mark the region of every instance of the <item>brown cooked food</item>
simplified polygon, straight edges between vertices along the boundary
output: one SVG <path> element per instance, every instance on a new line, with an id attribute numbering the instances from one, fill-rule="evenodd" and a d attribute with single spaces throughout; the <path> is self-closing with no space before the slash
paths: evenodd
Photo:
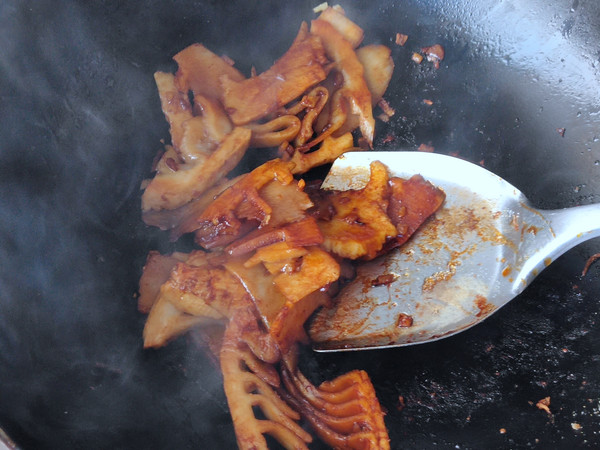
<path id="1" fill-rule="evenodd" d="M 368 147 L 372 147 L 375 128 L 372 106 L 386 103 L 383 97 L 394 67 L 389 48 L 379 45 L 360 46 L 365 32 L 346 16 L 341 6 L 327 7 L 309 27 L 304 23 L 288 51 L 263 73 L 246 76 L 237 70 L 229 59 L 219 57 L 200 44 L 194 44 L 175 55 L 177 74 L 155 73 L 162 109 L 170 128 L 171 141 L 156 159 L 153 177 L 143 183 L 142 208 L 144 223 L 168 231 L 171 241 L 193 232 L 195 247 L 188 252 L 165 255 L 150 251 L 140 280 L 138 310 L 148 315 L 143 334 L 145 347 L 160 347 L 194 327 L 200 331 L 218 359 L 239 449 L 267 449 L 266 434 L 286 448 L 305 449 L 314 437 L 302 427 L 306 423 L 323 442 L 340 449 L 390 449 L 389 439 L 375 390 L 366 372 L 357 369 L 315 386 L 298 369 L 299 346 L 310 343 L 303 325 L 316 310 L 332 301 L 341 283 L 354 275 L 351 260 L 370 260 L 404 243 L 443 202 L 445 194 L 418 176 L 406 180 L 390 176 L 385 165 L 374 161 L 368 185 L 357 191 L 324 191 L 298 177 L 316 167 L 334 161 L 341 153 L 356 150 L 354 132 L 359 130 Z M 259 148 L 271 148 L 279 155 L 234 178 L 228 177 L 247 152 Z"/>

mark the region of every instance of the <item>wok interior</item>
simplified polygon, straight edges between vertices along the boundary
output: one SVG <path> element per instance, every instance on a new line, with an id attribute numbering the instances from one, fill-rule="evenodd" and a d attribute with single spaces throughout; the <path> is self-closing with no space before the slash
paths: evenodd
<path id="1" fill-rule="evenodd" d="M 139 186 L 168 133 L 151 75 L 156 70 L 173 70 L 172 55 L 194 41 L 236 60 L 244 72 L 265 70 L 289 45 L 301 21 L 313 18 L 312 3 L 164 2 L 19 2 L 11 0 L 3 4 L 0 20 L 4 46 L 0 53 L 3 86 L 1 174 L 2 276 L 0 286 L 0 425 L 22 448 L 191 448 L 200 442 L 214 448 L 231 448 L 235 442 L 218 372 L 188 336 L 158 351 L 141 351 L 142 318 L 135 310 L 134 292 L 147 250 L 172 251 L 163 233 L 143 227 L 139 211 Z M 389 44 L 397 67 L 386 98 L 397 111 L 389 124 L 377 123 L 375 147 L 433 145 L 440 153 L 452 153 L 482 164 L 518 187 L 539 207 L 554 208 L 598 201 L 599 144 L 597 127 L 599 102 L 598 48 L 600 5 L 575 1 L 478 1 L 341 2 L 348 15 L 366 30 L 365 42 Z M 598 268 L 582 279 L 579 275 L 587 257 L 599 250 L 594 241 L 574 249 L 546 270 L 522 296 L 480 326 L 462 335 L 427 346 L 359 354 L 305 355 L 305 372 L 318 380 L 359 367 L 370 373 L 384 407 L 392 444 L 412 448 L 437 446 L 496 447 L 593 443 L 600 429 L 594 413 L 598 409 L 600 334 L 595 326 Z M 435 43 L 443 44 L 447 54 L 439 70 L 411 62 L 411 52 Z M 534 404 L 550 395 L 553 420 Z M 397 31 L 410 36 L 405 47 L 392 43 Z M 584 427 L 575 432 L 573 421 Z"/>

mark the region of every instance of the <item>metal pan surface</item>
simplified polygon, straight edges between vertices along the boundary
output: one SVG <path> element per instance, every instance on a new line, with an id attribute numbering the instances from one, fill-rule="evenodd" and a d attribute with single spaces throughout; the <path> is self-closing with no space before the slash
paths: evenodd
<path id="1" fill-rule="evenodd" d="M 0 10 L 0 426 L 21 449 L 93 448 L 235 448 L 235 440 L 219 375 L 211 359 L 198 352 L 192 337 L 179 339 L 162 350 L 142 351 L 143 317 L 136 312 L 134 294 L 147 250 L 172 251 L 163 234 L 141 223 L 139 186 L 168 133 L 152 76 L 155 70 L 174 70 L 173 54 L 195 41 L 236 60 L 242 71 L 264 70 L 288 48 L 302 20 L 310 20 L 317 2 L 241 1 L 3 1 Z M 520 188 L 538 208 L 557 208 L 600 201 L 600 4 L 590 0 L 421 0 L 360 2 L 339 0 L 349 16 L 366 30 L 365 42 L 390 45 L 397 68 L 386 98 L 397 111 L 389 124 L 377 123 L 376 148 L 385 150 L 394 146 L 416 148 L 422 143 L 481 164 Z M 425 346 L 339 355 L 304 354 L 304 370 L 317 381 L 359 367 L 370 373 L 384 408 L 393 448 L 595 448 L 600 442 L 600 302 L 600 267 L 593 265 L 586 277 L 580 276 L 586 260 L 600 248 L 593 240 L 565 254 L 538 277 L 530 288 L 482 325 L 460 335 Z M 440 68 L 411 62 L 412 52 L 439 42 L 447 52 Z M 404 48 L 394 44 L 396 32 L 410 36 Z M 549 413 L 535 405 L 549 396 Z"/>

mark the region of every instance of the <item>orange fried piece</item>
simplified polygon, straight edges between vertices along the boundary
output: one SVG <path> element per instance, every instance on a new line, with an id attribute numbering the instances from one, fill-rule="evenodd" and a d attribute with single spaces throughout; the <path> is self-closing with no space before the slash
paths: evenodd
<path id="1" fill-rule="evenodd" d="M 247 254 L 257 249 L 279 242 L 286 242 L 292 247 L 300 247 L 323 244 L 324 240 L 323 236 L 314 218 L 307 217 L 303 219 L 278 228 L 257 229 L 226 247 L 227 253 L 236 256 Z"/>
<path id="2" fill-rule="evenodd" d="M 429 217 L 440 208 L 444 201 L 445 197 L 444 191 L 436 187 L 419 175 L 414 175 L 408 180 L 395 177 L 390 180 L 390 199 L 387 212 L 398 232 L 397 237 L 386 244 L 386 251 L 399 246 L 406 242 L 410 237 L 425 221 Z"/>
<path id="3" fill-rule="evenodd" d="M 340 277 L 340 264 L 326 252 L 317 247 L 298 247 L 286 241 L 282 241 L 258 249 L 255 254 L 246 260 L 239 258 L 229 261 L 225 264 L 228 270 L 235 274 L 250 294 L 264 325 L 270 332 L 282 351 L 286 351 L 294 342 L 307 340 L 303 325 L 310 315 L 320 306 L 324 305 L 330 298 L 323 290 Z"/>
<path id="4" fill-rule="evenodd" d="M 369 259 L 376 257 L 387 240 L 396 236 L 397 230 L 387 214 L 389 192 L 387 168 L 380 162 L 376 161 L 371 164 L 371 173 L 370 180 L 364 188 L 359 190 L 337 191 L 327 193 L 324 202 L 320 205 L 321 211 L 321 217 L 318 223 L 325 240 L 323 245 L 325 249 L 345 258 L 354 259 L 362 258 Z M 328 211 L 332 211 L 332 217 L 324 216 Z"/>
<path id="5" fill-rule="evenodd" d="M 326 74 L 323 66 L 327 61 L 320 39 L 308 33 L 304 23 L 297 37 L 289 49 L 271 68 L 257 76 L 241 81 L 236 81 L 227 76 L 221 77 L 223 92 L 223 103 L 234 124 L 239 125 L 247 124 L 263 117 L 299 97 L 306 91 L 326 78 Z"/>
<path id="6" fill-rule="evenodd" d="M 285 359 L 281 375 L 287 391 L 287 400 L 311 425 L 317 435 L 330 446 L 337 449 L 384 450 L 390 449 L 389 438 L 383 417 L 382 411 L 373 386 L 366 372 L 359 370 L 353 370 L 333 380 L 322 383 L 317 389 L 297 368 L 293 356 Z"/>
<path id="7" fill-rule="evenodd" d="M 188 330 L 192 326 L 215 321 L 221 321 L 233 315 L 236 310 L 246 308 L 251 302 L 246 291 L 236 278 L 223 268 L 213 267 L 205 262 L 204 266 L 196 266 L 186 263 L 177 263 L 171 272 L 167 281 L 162 284 L 157 297 L 149 313 L 144 329 L 144 347 L 159 347 L 166 344 L 169 340 Z"/>
<path id="8" fill-rule="evenodd" d="M 305 296 L 338 280 L 340 273 L 340 267 L 336 260 L 326 252 L 314 246 L 306 255 L 304 255 L 292 266 L 281 265 L 279 272 L 275 277 L 273 281 L 289 302 L 294 303 L 305 297 Z"/>
<path id="9" fill-rule="evenodd" d="M 196 231 L 196 242 L 205 248 L 210 249 L 223 247 L 260 225 L 268 225 L 273 212 L 272 207 L 259 195 L 259 190 L 268 183 L 275 180 L 284 185 L 290 184 L 293 180 L 288 164 L 278 160 L 271 160 L 255 169 L 217 197 L 195 221 L 195 225 L 188 223 L 188 229 Z"/>

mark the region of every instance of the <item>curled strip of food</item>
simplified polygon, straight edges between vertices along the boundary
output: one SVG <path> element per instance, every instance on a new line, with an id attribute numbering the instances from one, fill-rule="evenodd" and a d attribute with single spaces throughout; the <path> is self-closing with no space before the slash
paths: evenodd
<path id="1" fill-rule="evenodd" d="M 349 101 L 352 112 L 358 115 L 361 133 L 372 149 L 375 122 L 372 113 L 372 98 L 364 78 L 364 69 L 350 43 L 328 22 L 320 18 L 311 22 L 311 33 L 320 37 L 328 57 L 336 63 L 336 68 L 343 74 L 344 84 L 341 89 L 345 98 Z"/>
<path id="2" fill-rule="evenodd" d="M 142 196 L 142 211 L 178 208 L 198 197 L 205 191 L 215 184 L 237 165 L 243 156 L 250 142 L 251 130 L 237 126 L 210 155 L 202 164 L 175 165 L 168 171 L 157 173 L 145 190 Z"/>
<path id="3" fill-rule="evenodd" d="M 286 390 L 288 403 L 300 412 L 323 441 L 334 448 L 343 449 L 359 449 L 386 450 L 390 448 L 389 438 L 385 425 L 382 411 L 372 384 L 366 372 L 357 369 L 347 373 L 331 381 L 324 382 L 317 388 L 300 372 L 292 358 L 286 358 L 281 374 Z"/>
<path id="4" fill-rule="evenodd" d="M 286 449 L 307 449 L 307 443 L 311 442 L 311 436 L 298 425 L 299 416 L 277 393 L 275 389 L 279 387 L 280 381 L 271 367 L 259 361 L 244 341 L 238 322 L 234 317 L 227 327 L 220 355 L 221 368 L 223 375 L 223 384 L 234 425 L 238 445 L 241 450 L 267 449 L 265 434 L 272 436 Z M 255 417 L 254 408 L 259 408 L 265 419 L 259 419 Z"/>
<path id="5" fill-rule="evenodd" d="M 318 117 L 328 100 L 329 96 L 328 90 L 322 86 L 318 86 L 310 91 L 302 100 L 300 103 L 306 106 L 304 108 L 305 113 L 302 119 L 301 127 L 294 141 L 295 146 L 298 147 L 303 145 L 314 135 L 314 125 Z"/>
<path id="6" fill-rule="evenodd" d="M 257 76 L 241 81 L 235 81 L 227 76 L 221 77 L 221 81 L 224 94 L 224 106 L 234 124 L 243 125 L 257 120 L 278 109 L 299 97 L 306 91 L 326 78 L 326 74 L 323 65 L 327 62 L 320 39 L 308 33 L 306 24 L 303 24 L 296 39 L 288 50 L 271 68 Z"/>
<path id="7" fill-rule="evenodd" d="M 290 160 L 292 167 L 293 174 L 303 174 L 315 167 L 325 164 L 331 163 L 341 155 L 346 152 L 355 149 L 353 142 L 352 134 L 348 132 L 336 138 L 331 136 L 325 137 L 320 147 L 310 152 L 306 153 L 296 150 L 293 154 Z"/>
<path id="8" fill-rule="evenodd" d="M 328 123 L 323 128 L 320 134 L 308 142 L 296 148 L 296 152 L 305 153 L 315 146 L 336 133 L 344 134 L 352 131 L 358 126 L 354 123 L 350 124 L 347 123 L 352 116 L 343 90 L 339 88 L 333 95 L 330 102 L 329 109 Z M 342 133 L 341 130 L 343 129 L 347 129 Z M 324 108 L 322 112 L 326 112 Z M 316 118 L 318 120 L 320 116 Z"/>
<path id="9" fill-rule="evenodd" d="M 287 115 L 281 116 L 262 124 L 250 124 L 245 126 L 252 130 L 251 146 L 256 147 L 278 147 L 281 143 L 291 141 L 297 136 L 302 127 L 300 119 L 294 115 Z"/>

